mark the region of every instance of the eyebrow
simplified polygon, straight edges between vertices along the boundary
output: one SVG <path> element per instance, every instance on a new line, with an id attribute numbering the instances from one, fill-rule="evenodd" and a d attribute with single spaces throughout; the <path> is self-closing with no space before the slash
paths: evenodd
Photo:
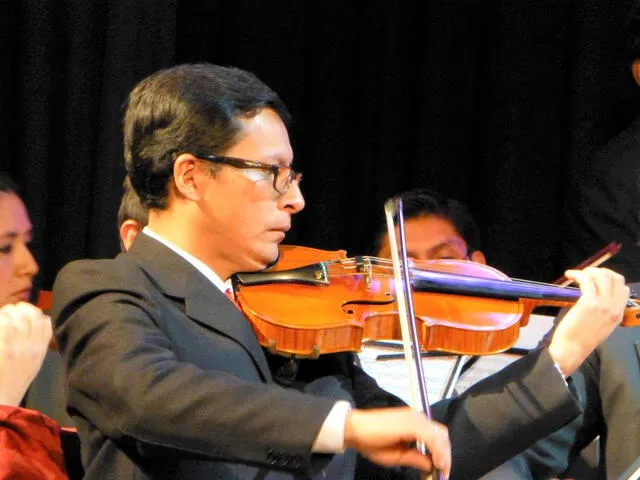
<path id="1" fill-rule="evenodd" d="M 454 238 L 452 238 L 443 241 L 429 249 L 429 252 L 435 252 L 443 248 L 447 247 L 456 246 L 460 246 L 464 249 L 466 245 L 464 241 L 461 243 Z"/>
<path id="2" fill-rule="evenodd" d="M 6 240 L 13 239 L 17 238 L 20 235 L 19 232 L 13 231 L 9 231 L 0 235 L 0 239 Z M 30 229 L 28 231 L 24 232 L 24 235 L 28 236 L 32 236 L 34 230 Z"/>
<path id="3" fill-rule="evenodd" d="M 269 153 L 264 156 L 265 160 L 266 159 L 274 161 L 278 165 L 283 166 L 292 167 L 294 162 L 292 158 L 291 163 L 287 163 L 279 153 Z"/>

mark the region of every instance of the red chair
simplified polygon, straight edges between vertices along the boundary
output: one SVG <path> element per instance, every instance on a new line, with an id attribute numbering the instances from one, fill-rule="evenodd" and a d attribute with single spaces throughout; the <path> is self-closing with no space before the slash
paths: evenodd
<path id="1" fill-rule="evenodd" d="M 37 307 L 44 311 L 51 309 L 52 305 L 52 292 L 45 290 L 40 290 L 36 304 Z"/>

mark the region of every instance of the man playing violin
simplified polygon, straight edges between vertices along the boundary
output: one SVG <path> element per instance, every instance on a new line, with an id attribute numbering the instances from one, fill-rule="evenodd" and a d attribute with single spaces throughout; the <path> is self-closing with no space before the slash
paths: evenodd
<path id="1" fill-rule="evenodd" d="M 278 386 L 250 325 L 225 294 L 227 278 L 238 272 L 262 270 L 274 261 L 293 215 L 304 207 L 286 126 L 288 115 L 278 96 L 255 77 L 240 70 L 203 64 L 178 66 L 158 72 L 139 83 L 129 96 L 124 121 L 125 161 L 132 184 L 149 213 L 149 225 L 136 238 L 129 251 L 112 260 L 73 262 L 61 271 L 54 287 L 55 334 L 67 368 L 69 410 L 77 421 L 82 441 L 86 478 L 231 478 L 353 478 L 353 461 L 341 452 L 354 450 L 382 466 L 403 465 L 428 471 L 434 465 L 448 475 L 452 459 L 446 427 L 406 408 L 352 409 L 350 403 L 319 388 L 316 395 Z M 435 415 L 449 426 L 453 444 L 454 478 L 474 478 L 574 418 L 580 411 L 558 369 L 568 376 L 619 322 L 629 293 L 620 276 L 598 269 L 568 274 L 580 284 L 584 294 L 558 330 L 549 348 L 527 359 L 464 396 L 440 406 Z M 486 406 L 494 409 L 497 401 L 503 408 L 499 419 L 486 414 Z M 415 441 L 425 442 L 431 454 L 425 456 L 413 447 Z M 501 452 L 488 459 L 493 449 Z"/>
<path id="2" fill-rule="evenodd" d="M 587 444 L 600 435 L 600 447 L 599 478 L 619 478 L 640 456 L 640 419 L 637 412 L 640 407 L 640 327 L 619 328 L 593 352 L 571 377 L 583 411 L 574 421 L 485 476 L 484 480 L 509 478 L 546 479 L 563 474 Z M 457 200 L 446 198 L 431 190 L 417 189 L 400 194 L 404 204 L 406 240 L 408 255 L 417 260 L 451 259 L 468 260 L 486 264 L 485 256 L 480 250 L 480 237 L 478 229 L 467 207 Z M 380 225 L 374 244 L 374 252 L 382 258 L 390 255 L 385 225 Z"/>

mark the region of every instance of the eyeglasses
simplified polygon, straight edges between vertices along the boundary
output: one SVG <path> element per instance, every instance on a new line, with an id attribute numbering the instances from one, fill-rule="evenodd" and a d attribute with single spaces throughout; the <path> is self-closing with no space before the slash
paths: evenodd
<path id="1" fill-rule="evenodd" d="M 213 163 L 224 164 L 231 166 L 238 169 L 254 169 L 269 172 L 273 175 L 273 187 L 279 194 L 283 195 L 287 193 L 294 182 L 299 184 L 302 178 L 302 174 L 294 171 L 291 167 L 279 165 L 269 164 L 232 157 L 213 155 L 208 155 L 192 154 L 196 157 Z"/>

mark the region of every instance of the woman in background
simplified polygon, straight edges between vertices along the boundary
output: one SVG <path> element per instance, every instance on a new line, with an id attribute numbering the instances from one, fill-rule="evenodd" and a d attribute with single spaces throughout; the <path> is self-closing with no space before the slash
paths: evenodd
<path id="1" fill-rule="evenodd" d="M 61 443 L 61 428 L 56 422 L 34 410 L 24 409 L 19 406 L 30 384 L 40 368 L 46 353 L 52 333 L 51 319 L 40 310 L 27 302 L 31 295 L 32 281 L 39 269 L 28 247 L 31 237 L 32 226 L 24 204 L 18 195 L 16 186 L 7 175 L 0 173 L 0 451 L 0 478 L 22 478 L 56 480 L 68 478 Z"/>

